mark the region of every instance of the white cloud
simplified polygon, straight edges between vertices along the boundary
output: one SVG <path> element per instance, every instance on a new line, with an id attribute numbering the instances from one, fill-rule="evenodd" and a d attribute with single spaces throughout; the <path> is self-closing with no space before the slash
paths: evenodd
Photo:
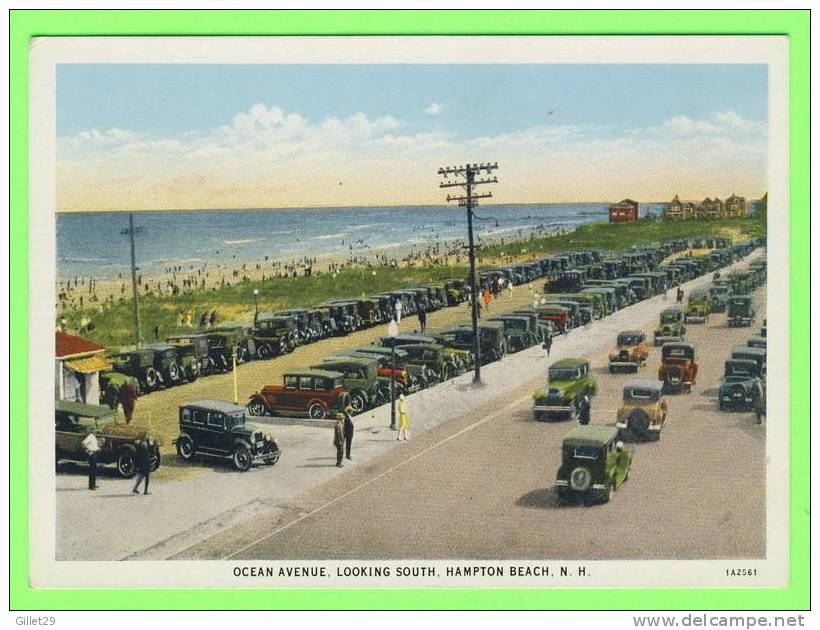
<path id="1" fill-rule="evenodd" d="M 436 115 L 442 112 L 445 107 L 441 104 L 433 102 L 423 111 L 430 115 Z"/>

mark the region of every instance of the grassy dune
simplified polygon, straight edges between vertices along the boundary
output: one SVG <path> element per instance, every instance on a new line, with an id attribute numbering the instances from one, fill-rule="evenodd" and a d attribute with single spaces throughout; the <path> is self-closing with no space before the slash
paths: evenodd
<path id="1" fill-rule="evenodd" d="M 436 265 L 410 268 L 377 267 L 369 269 L 350 269 L 331 275 L 240 282 L 232 286 L 196 291 L 175 297 L 165 296 L 141 296 L 140 309 L 144 340 L 154 341 L 154 327 L 158 325 L 160 338 L 191 329 L 177 327 L 177 312 L 192 310 L 196 319 L 203 311 L 215 308 L 221 321 L 252 321 L 254 309 L 253 288 L 259 288 L 259 310 L 274 310 L 310 306 L 332 298 L 352 298 L 439 281 L 452 277 L 464 277 L 468 267 Z M 749 237 L 765 235 L 765 222 L 753 218 L 710 221 L 692 221 L 671 223 L 647 220 L 624 224 L 594 223 L 582 225 L 572 232 L 564 235 L 482 247 L 480 251 L 479 264 L 487 265 L 511 259 L 527 260 L 554 252 L 592 248 L 616 251 L 633 245 L 698 236 L 716 236 Z M 67 313 L 70 329 L 84 315 L 91 318 L 96 329 L 83 335 L 110 348 L 133 343 L 133 307 L 130 299 L 123 299 L 101 313 L 93 308 Z"/>

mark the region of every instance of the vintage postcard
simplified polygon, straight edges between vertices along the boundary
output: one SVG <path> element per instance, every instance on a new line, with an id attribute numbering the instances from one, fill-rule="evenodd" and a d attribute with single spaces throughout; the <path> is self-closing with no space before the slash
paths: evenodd
<path id="1" fill-rule="evenodd" d="M 774 588 L 787 586 L 789 573 L 789 290 L 788 38 L 776 36 L 536 37 L 42 37 L 30 43 L 30 252 L 29 458 L 31 586 L 36 587 L 165 588 Z"/>

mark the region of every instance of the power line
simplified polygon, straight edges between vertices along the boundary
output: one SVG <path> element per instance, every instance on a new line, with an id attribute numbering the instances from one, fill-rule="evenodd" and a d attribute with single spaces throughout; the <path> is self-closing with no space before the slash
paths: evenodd
<path id="1" fill-rule="evenodd" d="M 492 171 L 498 168 L 497 162 L 491 163 L 487 162 L 445 167 L 439 168 L 437 172 L 445 180 L 439 183 L 440 188 L 462 187 L 466 194 L 455 196 L 448 194 L 446 198 L 448 202 L 457 202 L 460 207 L 466 207 L 467 211 L 470 275 L 471 312 L 473 335 L 473 350 L 475 361 L 474 383 L 480 385 L 481 381 L 480 369 L 481 365 L 481 351 L 478 324 L 477 281 L 475 263 L 475 246 L 473 233 L 474 207 L 478 205 L 478 200 L 492 197 L 492 192 L 480 193 L 473 192 L 477 185 L 493 184 L 498 182 L 497 178 L 491 175 Z M 483 171 L 485 176 L 481 177 Z"/>

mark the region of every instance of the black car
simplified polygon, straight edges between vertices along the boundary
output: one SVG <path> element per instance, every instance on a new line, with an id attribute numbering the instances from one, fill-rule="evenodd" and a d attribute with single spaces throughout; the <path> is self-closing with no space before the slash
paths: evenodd
<path id="1" fill-rule="evenodd" d="M 184 461 L 189 461 L 197 454 L 229 459 L 237 470 L 248 471 L 255 462 L 273 466 L 279 459 L 281 452 L 279 447 L 272 435 L 264 433 L 255 425 L 246 421 L 248 412 L 245 407 L 221 400 L 201 400 L 180 406 L 179 411 L 180 436 L 174 441 L 179 458 Z"/>

